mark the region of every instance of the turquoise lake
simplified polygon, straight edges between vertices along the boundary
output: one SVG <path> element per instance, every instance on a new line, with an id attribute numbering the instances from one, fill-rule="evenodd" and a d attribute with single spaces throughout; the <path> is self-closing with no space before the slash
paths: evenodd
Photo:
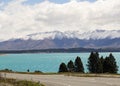
<path id="1" fill-rule="evenodd" d="M 74 61 L 77 56 L 80 56 L 84 65 L 85 70 L 87 73 L 87 68 L 86 66 L 88 58 L 90 54 L 91 53 L 35 53 L 33 54 L 13 54 L 1 55 L 0 58 L 0 70 L 2 69 L 6 69 L 6 68 L 10 69 L 14 71 L 17 71 L 26 72 L 27 70 L 28 69 L 33 72 L 33 71 L 38 70 L 42 71 L 43 72 L 58 72 L 59 66 L 61 62 L 65 62 L 66 64 L 69 60 L 73 60 Z M 116 59 L 118 67 L 119 66 L 120 66 L 120 54 L 119 52 L 116 52 L 112 53 Z M 104 52 L 106 53 L 100 53 L 99 52 L 100 56 L 104 56 L 105 57 L 109 55 L 111 53 L 107 52 L 108 53 Z M 119 69 L 118 73 L 120 73 L 120 67 Z"/>

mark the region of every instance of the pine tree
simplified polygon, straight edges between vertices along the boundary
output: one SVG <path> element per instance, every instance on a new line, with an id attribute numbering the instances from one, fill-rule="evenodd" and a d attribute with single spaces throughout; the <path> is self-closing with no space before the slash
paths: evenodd
<path id="1" fill-rule="evenodd" d="M 61 63 L 59 67 L 59 72 L 68 72 L 68 70 L 65 63 Z"/>
<path id="2" fill-rule="evenodd" d="M 87 64 L 89 72 L 91 73 L 95 73 L 96 72 L 95 69 L 95 64 L 96 62 L 94 52 L 91 52 L 91 53 L 88 59 L 88 64 Z"/>
<path id="3" fill-rule="evenodd" d="M 97 52 L 95 53 L 96 57 L 96 73 L 103 73 L 103 66 L 100 56 L 99 58 L 99 53 Z"/>
<path id="4" fill-rule="evenodd" d="M 104 60 L 103 55 L 100 59 L 101 65 L 101 73 L 103 73 L 103 66 L 105 58 Z"/>
<path id="5" fill-rule="evenodd" d="M 70 60 L 67 65 L 68 71 L 70 72 L 74 72 L 75 67 L 73 62 L 74 61 Z"/>
<path id="6" fill-rule="evenodd" d="M 88 59 L 88 64 L 87 64 L 89 72 L 92 73 L 102 73 L 103 71 L 102 63 L 101 62 L 99 57 L 99 53 L 97 52 L 91 52 L 91 53 Z"/>
<path id="7" fill-rule="evenodd" d="M 113 57 L 112 53 L 107 57 L 105 59 L 103 65 L 103 72 L 106 73 L 117 73 L 118 69 L 118 67 L 115 60 L 114 55 Z"/>
<path id="8" fill-rule="evenodd" d="M 96 73 L 103 73 L 103 65 L 100 59 L 98 59 L 98 61 L 96 63 Z"/>
<path id="9" fill-rule="evenodd" d="M 103 65 L 105 58 L 104 60 L 103 55 L 100 59 L 100 60 Z"/>
<path id="10" fill-rule="evenodd" d="M 84 73 L 84 69 L 83 64 L 80 57 L 77 56 L 76 60 L 75 58 L 75 72 L 79 72 Z"/>

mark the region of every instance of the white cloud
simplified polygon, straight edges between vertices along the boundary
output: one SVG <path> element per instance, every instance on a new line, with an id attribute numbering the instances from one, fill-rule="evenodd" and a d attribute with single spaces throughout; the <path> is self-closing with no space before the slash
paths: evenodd
<path id="1" fill-rule="evenodd" d="M 78 30 L 82 32 L 85 31 L 98 29 L 113 30 L 115 29 L 118 30 L 120 29 L 120 0 L 97 0 L 96 2 L 92 3 L 87 1 L 77 2 L 77 0 L 71 0 L 70 2 L 62 4 L 58 4 L 47 1 L 47 0 L 41 3 L 38 3 L 34 5 L 30 5 L 23 3 L 27 0 L 13 0 L 6 5 L 7 6 L 3 6 L 3 3 L 0 3 L 0 8 L 1 6 L 3 7 L 1 11 L 0 9 L 0 39 L 2 40 L 16 37 L 20 37 L 29 34 L 39 32 L 50 31 L 57 30 L 61 31 L 74 30 Z"/>

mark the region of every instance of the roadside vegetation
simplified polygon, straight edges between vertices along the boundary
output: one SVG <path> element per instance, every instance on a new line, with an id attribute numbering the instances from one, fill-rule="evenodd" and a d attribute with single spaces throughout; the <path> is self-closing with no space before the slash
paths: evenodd
<path id="1" fill-rule="evenodd" d="M 0 86 L 46 86 L 39 83 L 40 82 L 35 82 L 23 80 L 19 80 L 8 78 L 6 78 L 0 77 Z"/>
<path id="2" fill-rule="evenodd" d="M 44 74 L 42 71 L 36 70 L 34 72 L 30 72 L 29 68 L 26 72 L 20 72 L 14 71 L 10 69 L 2 69 L 4 70 L 0 70 L 1 73 L 4 73 L 2 72 L 7 73 L 13 73 L 26 74 Z"/>
<path id="3" fill-rule="evenodd" d="M 100 57 L 98 52 L 91 52 L 91 53 L 88 59 L 88 63 L 86 65 L 88 69 L 88 73 L 97 74 L 95 73 L 100 74 L 102 73 L 103 75 L 103 73 L 108 74 L 117 74 L 118 68 L 116 61 L 113 55 L 111 54 L 113 53 L 108 54 L 110 55 L 104 58 L 103 56 L 101 57 Z M 74 62 L 71 60 L 69 61 L 67 65 L 66 64 L 62 62 L 59 67 L 59 71 L 57 72 L 61 73 L 65 72 L 80 73 L 85 73 L 84 70 L 83 64 L 80 57 L 76 56 L 78 57 L 74 60 L 76 61 Z"/>

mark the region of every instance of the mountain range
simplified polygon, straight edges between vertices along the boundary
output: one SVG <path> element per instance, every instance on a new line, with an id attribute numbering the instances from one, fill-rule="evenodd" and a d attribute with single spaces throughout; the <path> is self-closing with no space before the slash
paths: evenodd
<path id="1" fill-rule="evenodd" d="M 93 30 L 95 31 L 90 31 L 82 33 L 78 31 L 68 31 L 64 32 L 58 31 L 45 32 L 41 32 L 37 33 L 29 34 L 20 38 L 8 39 L 10 40 L 2 41 L 0 43 L 0 50 L 26 50 L 43 49 L 51 49 L 66 48 L 64 49 L 71 48 L 77 48 L 81 47 L 86 48 L 120 48 L 120 30 Z"/>

